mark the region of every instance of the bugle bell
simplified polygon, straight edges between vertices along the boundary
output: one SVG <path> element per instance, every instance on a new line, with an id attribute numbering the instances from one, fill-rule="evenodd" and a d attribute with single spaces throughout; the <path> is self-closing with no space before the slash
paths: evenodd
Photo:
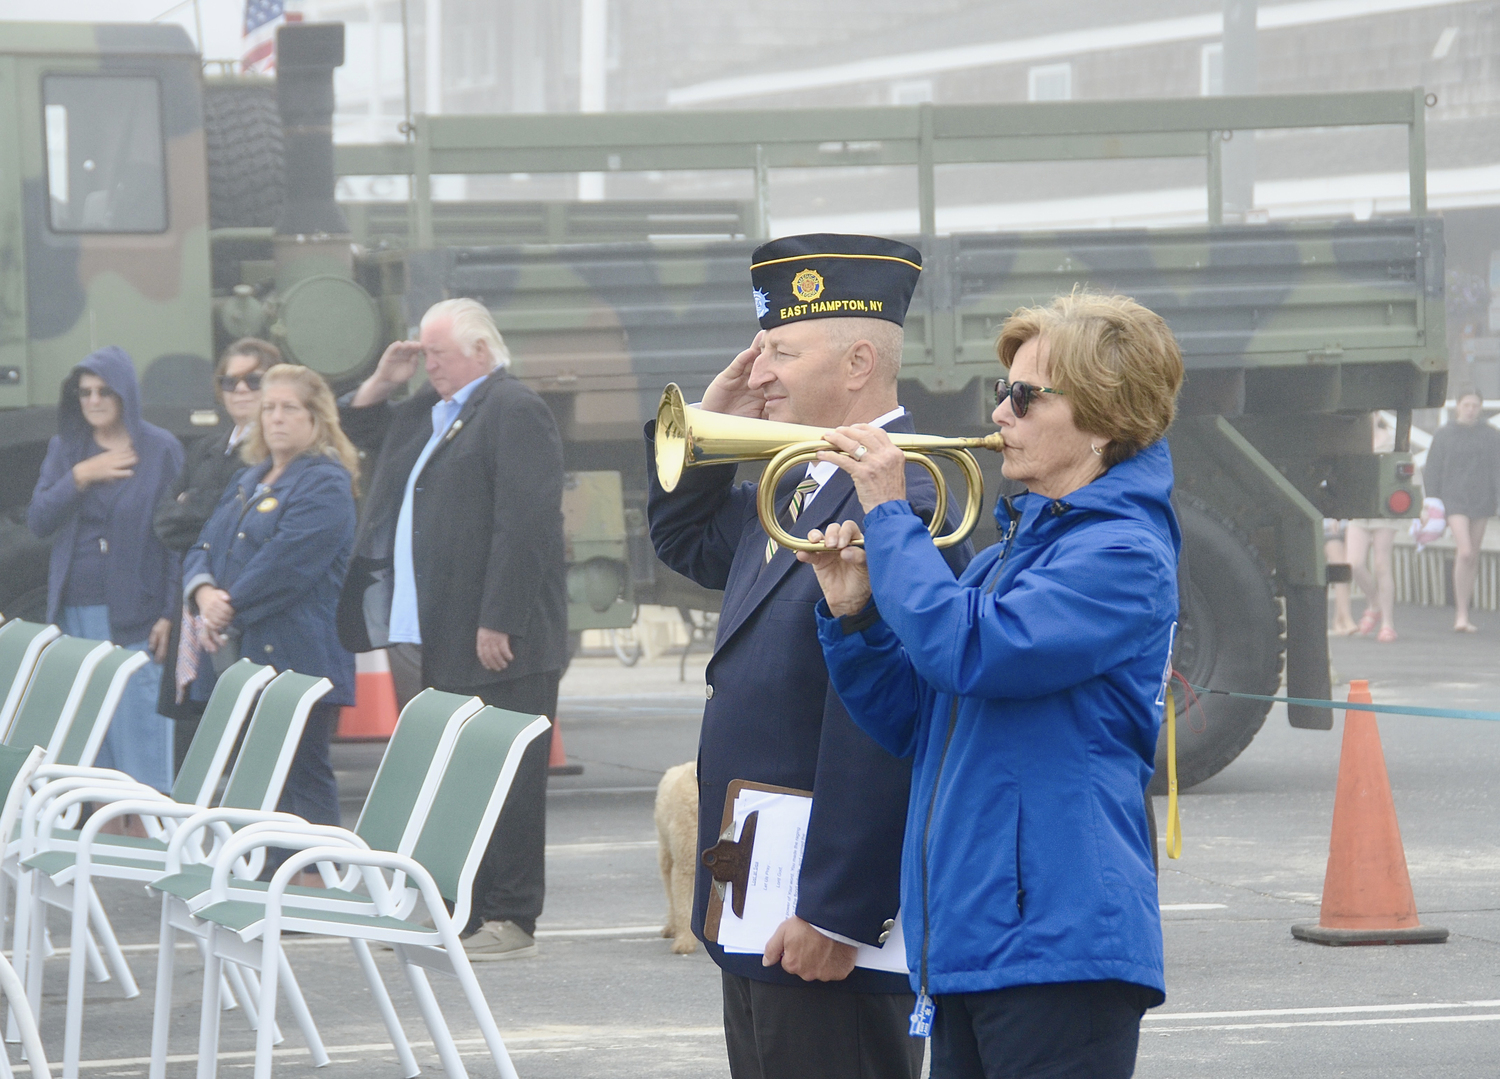
<path id="1" fill-rule="evenodd" d="M 795 465 L 816 460 L 819 451 L 836 449 L 823 438 L 824 428 L 715 413 L 687 405 L 677 384 L 667 385 L 658 408 L 655 438 L 655 461 L 659 482 L 665 491 L 674 491 L 685 468 L 757 460 L 769 461 L 758 487 L 757 510 L 763 529 L 780 546 L 802 551 L 823 551 L 823 545 L 790 535 L 777 520 L 774 495 L 783 476 Z M 887 435 L 909 461 L 923 466 L 932 477 L 936 490 L 936 504 L 929 528 L 936 546 L 943 549 L 963 541 L 975 528 L 983 508 L 983 477 L 971 449 L 1003 450 L 1003 436 L 997 432 L 981 437 L 950 437 L 897 433 Z M 947 485 L 933 458 L 948 458 L 963 472 L 968 487 L 964 516 L 954 532 L 938 535 L 946 519 Z"/>

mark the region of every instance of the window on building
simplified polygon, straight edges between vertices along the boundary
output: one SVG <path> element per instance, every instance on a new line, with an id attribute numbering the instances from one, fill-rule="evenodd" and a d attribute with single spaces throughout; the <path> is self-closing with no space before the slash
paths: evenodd
<path id="1" fill-rule="evenodd" d="M 44 121 L 51 228 L 60 232 L 161 232 L 167 228 L 166 188 L 159 85 L 151 76 L 49 76 L 43 79 Z"/>
<path id="2" fill-rule="evenodd" d="M 912 105 L 934 101 L 933 88 L 931 80 L 924 79 L 920 80 L 906 80 L 893 83 L 890 88 L 890 100 L 892 105 Z"/>
<path id="3" fill-rule="evenodd" d="M 1072 96 L 1072 71 L 1070 62 L 1029 68 L 1028 76 L 1028 100 L 1033 101 L 1063 101 L 1070 100 Z"/>
<path id="4" fill-rule="evenodd" d="M 1219 96 L 1224 93 L 1223 72 L 1223 48 L 1221 42 L 1202 46 L 1200 53 L 1200 95 L 1205 96 Z"/>

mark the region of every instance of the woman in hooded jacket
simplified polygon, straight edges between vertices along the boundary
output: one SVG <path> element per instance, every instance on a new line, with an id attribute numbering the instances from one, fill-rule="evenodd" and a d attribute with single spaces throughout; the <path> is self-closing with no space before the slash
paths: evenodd
<path id="1" fill-rule="evenodd" d="M 933 1078 L 1051 1075 L 1119 1079 L 1133 1074 L 1142 1012 L 1164 1000 L 1161 922 L 1143 792 L 1152 775 L 1178 608 L 1177 573 L 1180 535 L 1170 499 L 1174 472 L 1164 437 L 1184 373 L 1178 348 L 1163 319 L 1127 298 L 1076 292 L 1044 307 L 1016 311 L 1001 330 L 995 420 L 1005 434 L 1004 475 L 1028 488 L 995 509 L 1003 540 L 977 556 L 957 581 L 905 499 L 903 456 L 877 428 L 856 424 L 825 436 L 838 451 L 819 454 L 850 473 L 865 511 L 863 549 L 851 545 L 861 530 L 848 521 L 826 529 L 826 552 L 798 555 L 815 566 L 826 598 L 818 605 L 819 631 L 833 684 L 854 720 L 889 751 L 914 763 L 903 855 L 901 914 L 913 987 L 919 994 L 912 1033 L 931 1032 Z"/>
<path id="2" fill-rule="evenodd" d="M 171 722 L 157 712 L 157 687 L 178 602 L 175 585 L 181 558 L 161 543 L 152 530 L 152 509 L 183 466 L 184 450 L 173 434 L 142 419 L 134 364 L 126 351 L 112 345 L 92 353 L 64 379 L 58 411 L 58 434 L 51 439 L 28 510 L 28 528 L 41 539 L 51 537 L 47 617 L 69 635 L 110 641 L 150 653 L 154 661 L 137 671 L 127 685 L 95 763 L 117 769 L 165 793 L 172 784 Z"/>

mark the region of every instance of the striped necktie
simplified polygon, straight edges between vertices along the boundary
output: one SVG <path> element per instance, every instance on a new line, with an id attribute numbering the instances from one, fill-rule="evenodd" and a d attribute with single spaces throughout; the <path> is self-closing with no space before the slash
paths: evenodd
<path id="1" fill-rule="evenodd" d="M 793 494 L 787 509 L 790 524 L 795 524 L 808 498 L 812 496 L 819 488 L 819 482 L 809 475 L 799 483 Z M 768 538 L 765 553 L 765 562 L 769 563 L 777 548 L 776 544 L 774 539 Z"/>

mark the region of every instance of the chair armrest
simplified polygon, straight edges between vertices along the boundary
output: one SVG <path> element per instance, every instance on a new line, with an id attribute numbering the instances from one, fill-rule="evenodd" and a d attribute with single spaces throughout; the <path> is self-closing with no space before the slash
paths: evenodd
<path id="1" fill-rule="evenodd" d="M 168 845 L 166 873 L 180 873 L 182 866 L 182 850 L 192 837 L 209 827 L 215 828 L 221 842 L 227 840 L 232 833 L 229 826 L 252 827 L 258 823 L 281 822 L 288 827 L 307 824 L 301 818 L 288 813 L 247 809 L 221 808 L 205 809 L 195 806 L 195 812 L 180 824 Z"/>
<path id="2" fill-rule="evenodd" d="M 371 871 L 364 874 L 367 885 L 385 892 L 384 879 L 378 870 L 383 869 L 403 873 L 408 880 L 414 881 L 446 945 L 451 948 L 462 948 L 457 931 L 434 881 L 424 866 L 407 856 L 391 852 L 368 849 L 354 850 L 331 847 L 312 847 L 293 854 L 278 868 L 265 894 L 266 907 L 265 924 L 279 935 L 280 916 L 286 889 L 293 877 L 308 865 L 323 861 L 337 861 L 347 866 Z M 227 899 L 227 876 L 224 891 L 213 892 L 216 902 L 221 896 Z M 382 909 L 379 900 L 376 907 L 383 914 L 394 914 L 394 910 Z M 215 889 L 220 884 L 220 875 L 215 872 Z M 389 900 L 388 892 L 383 898 Z"/>
<path id="3" fill-rule="evenodd" d="M 177 805 L 152 788 L 142 785 L 130 787 L 116 783 L 96 785 L 83 778 L 54 780 L 50 786 L 55 788 L 48 797 L 35 796 L 27 801 L 23 814 L 20 842 L 23 857 L 36 852 L 36 845 L 45 837 L 50 838 L 59 818 L 72 807 L 86 801 L 113 802 L 123 797 L 141 801 L 152 800 L 167 806 Z"/>
<path id="4" fill-rule="evenodd" d="M 257 848 L 278 847 L 302 851 L 309 849 L 345 854 L 368 851 L 367 845 L 355 834 L 340 828 L 307 824 L 299 819 L 301 828 L 280 829 L 269 827 L 242 830 L 225 842 L 214 861 L 209 903 L 220 902 L 228 898 L 228 877 L 233 863 Z M 317 861 L 348 863 L 345 857 L 326 856 L 320 859 L 303 860 L 299 869 Z M 381 906 L 381 898 L 372 893 L 378 910 Z M 382 881 L 381 893 L 388 900 Z"/>

